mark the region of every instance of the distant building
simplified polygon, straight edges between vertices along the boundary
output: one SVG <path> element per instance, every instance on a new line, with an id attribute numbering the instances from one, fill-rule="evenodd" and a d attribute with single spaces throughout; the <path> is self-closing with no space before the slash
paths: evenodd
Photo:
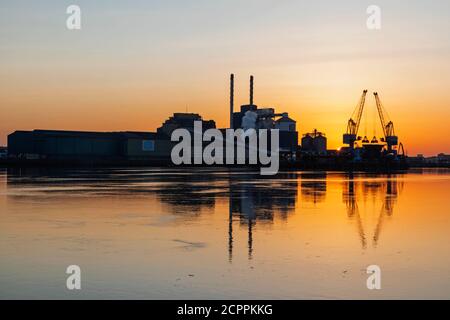
<path id="1" fill-rule="evenodd" d="M 408 160 L 409 165 L 416 166 L 420 166 L 424 164 L 425 162 L 425 158 L 423 154 L 417 154 L 417 156 L 415 157 L 408 157 L 407 162 Z"/>
<path id="2" fill-rule="evenodd" d="M 200 119 L 203 123 L 203 129 L 215 128 L 215 121 L 202 121 L 198 114 L 175 113 L 155 132 L 96 132 L 74 131 L 48 130 L 16 131 L 8 136 L 8 158 L 22 160 L 32 160 L 53 162 L 72 163 L 118 164 L 122 163 L 157 162 L 167 163 L 170 159 L 171 150 L 174 144 L 170 139 L 172 131 L 177 128 L 185 128 L 193 131 L 193 122 Z"/>
<path id="3" fill-rule="evenodd" d="M 115 138 L 117 134 L 110 132 L 85 132 L 71 131 L 49 130 L 34 130 L 32 131 L 16 131 L 8 136 L 9 157 L 12 158 L 33 160 L 42 159 L 60 159 L 76 156 L 80 157 L 88 156 L 102 158 L 100 157 L 119 155 L 119 145 Z"/>
<path id="4" fill-rule="evenodd" d="M 48 130 L 34 130 L 32 131 L 16 131 L 8 136 L 8 146 L 9 150 L 8 157 L 13 159 L 40 160 L 84 162 L 97 162 L 101 163 L 105 162 L 135 159 L 136 160 L 149 158 L 158 159 L 164 158 L 165 154 L 164 150 L 169 150 L 168 143 L 157 138 L 155 133 L 147 132 L 94 132 L 72 131 Z"/>
<path id="5" fill-rule="evenodd" d="M 301 150 L 304 151 L 309 152 L 313 152 L 314 150 L 314 139 L 311 135 L 307 134 L 306 134 L 302 137 L 301 142 Z"/>
<path id="6" fill-rule="evenodd" d="M 233 128 L 237 129 L 241 128 L 246 129 L 252 128 L 256 130 L 263 129 L 279 129 L 279 147 L 281 153 L 295 153 L 298 147 L 298 133 L 296 130 L 296 121 L 288 117 L 288 113 L 276 113 L 274 108 L 259 108 L 255 105 L 251 104 L 247 105 L 242 105 L 240 112 L 233 112 Z"/>
<path id="7" fill-rule="evenodd" d="M 296 130 L 296 121 L 290 118 L 289 118 L 287 113 L 283 113 L 282 116 L 282 117 L 275 121 L 275 129 L 279 129 L 281 131 L 295 132 Z"/>
<path id="8" fill-rule="evenodd" d="M 322 155 L 326 155 L 327 153 L 327 139 L 324 133 L 316 131 L 318 130 L 316 129 L 315 128 L 313 132 L 304 134 L 301 141 L 301 150 L 304 152 L 312 153 Z"/>
<path id="9" fill-rule="evenodd" d="M 445 153 L 440 153 L 436 156 L 425 158 L 425 163 L 437 165 L 449 165 L 450 163 L 450 155 L 444 154 Z"/>
<path id="10" fill-rule="evenodd" d="M 6 159 L 8 154 L 8 150 L 7 147 L 0 147 L 0 159 Z"/>
<path id="11" fill-rule="evenodd" d="M 442 153 L 437 154 L 438 162 L 443 163 L 450 163 L 450 155 Z"/>
<path id="12" fill-rule="evenodd" d="M 260 129 L 265 129 L 269 130 L 274 129 L 279 129 L 279 150 L 282 156 L 287 159 L 294 159 L 298 148 L 298 133 L 296 130 L 296 122 L 290 118 L 289 118 L 287 113 L 276 113 L 274 108 L 270 107 L 263 108 L 259 108 L 253 101 L 254 86 L 253 85 L 254 78 L 250 75 L 249 99 L 249 103 L 240 106 L 240 111 L 234 112 L 234 75 L 230 74 L 230 128 L 235 129 L 241 129 L 245 130 L 250 129 L 254 129 L 257 131 Z"/>
<path id="13" fill-rule="evenodd" d="M 216 128 L 215 121 L 213 120 L 203 120 L 199 114 L 193 113 L 175 113 L 170 117 L 162 124 L 162 126 L 157 129 L 157 133 L 162 136 L 164 136 L 170 140 L 172 133 L 175 129 L 182 128 L 186 129 L 193 132 L 194 128 L 194 121 L 202 121 L 202 127 L 203 131 L 209 129 Z"/>
<path id="14" fill-rule="evenodd" d="M 409 165 L 413 166 L 438 167 L 449 167 L 450 165 L 450 155 L 442 153 L 437 154 L 439 155 L 428 157 L 426 157 L 422 154 L 418 154 L 417 156 L 413 157 L 408 157 L 407 160 Z"/>
<path id="15" fill-rule="evenodd" d="M 281 117 L 275 121 L 275 129 L 279 129 L 280 142 L 279 146 L 281 152 L 291 152 L 293 153 L 297 151 L 298 145 L 298 133 L 296 130 L 296 121 L 288 117 L 288 113 L 283 113 Z"/>

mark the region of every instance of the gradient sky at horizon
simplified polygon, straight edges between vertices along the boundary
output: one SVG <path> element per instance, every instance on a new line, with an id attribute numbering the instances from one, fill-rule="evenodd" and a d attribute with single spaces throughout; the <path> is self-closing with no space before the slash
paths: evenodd
<path id="1" fill-rule="evenodd" d="M 174 112 L 198 112 L 206 119 L 215 119 L 219 128 L 228 125 L 228 79 L 231 72 L 236 74 L 236 106 L 248 102 L 248 75 L 255 75 L 255 103 L 261 107 L 269 106 L 286 112 L 297 121 L 299 132 L 304 133 L 316 128 L 327 134 L 330 148 L 339 148 L 346 125 L 363 89 L 377 91 L 395 126 L 396 132 L 410 154 L 422 153 L 432 155 L 441 152 L 450 153 L 448 121 L 450 114 L 450 2 L 446 0 L 424 1 L 356 1 L 232 0 L 208 1 L 204 0 L 176 1 L 92 1 L 83 0 L 61 1 L 0 1 L 0 145 L 6 144 L 6 135 L 18 129 L 113 130 L 154 130 Z M 362 122 L 360 134 L 373 136 L 375 122 L 377 136 L 382 135 L 371 93 L 367 99 L 365 118 Z M 82 31 L 66 30 L 66 8 L 71 4 L 80 5 L 82 12 Z M 377 31 L 366 29 L 366 9 L 372 3 L 382 8 L 382 29 Z"/>

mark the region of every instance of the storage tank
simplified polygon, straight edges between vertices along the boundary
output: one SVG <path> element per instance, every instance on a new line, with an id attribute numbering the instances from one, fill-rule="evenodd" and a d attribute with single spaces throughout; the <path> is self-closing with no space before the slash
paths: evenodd
<path id="1" fill-rule="evenodd" d="M 309 134 L 305 134 L 302 138 L 301 140 L 301 144 L 302 150 L 307 151 L 313 151 L 313 142 L 314 138 Z"/>
<path id="2" fill-rule="evenodd" d="M 325 136 L 325 134 L 314 129 L 314 131 L 310 133 L 305 134 L 302 139 L 302 150 L 316 153 L 317 154 L 326 154 L 327 150 L 327 139 Z"/>
<path id="3" fill-rule="evenodd" d="M 321 133 L 320 133 L 314 137 L 313 143 L 314 147 L 314 151 L 319 154 L 326 154 L 327 150 L 327 138 Z"/>

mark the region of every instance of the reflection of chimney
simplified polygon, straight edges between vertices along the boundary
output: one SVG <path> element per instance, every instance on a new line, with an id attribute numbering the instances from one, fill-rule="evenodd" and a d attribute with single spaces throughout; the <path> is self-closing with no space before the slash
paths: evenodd
<path id="1" fill-rule="evenodd" d="M 250 105 L 253 105 L 253 77 L 251 74 L 250 79 Z"/>
<path id="2" fill-rule="evenodd" d="M 231 74 L 230 77 L 230 128 L 233 128 L 233 121 L 234 103 L 234 74 Z"/>
<path id="3" fill-rule="evenodd" d="M 228 255 L 230 264 L 232 262 L 233 252 L 233 214 L 232 209 L 233 197 L 231 189 L 231 179 L 229 182 L 229 220 L 228 239 Z"/>

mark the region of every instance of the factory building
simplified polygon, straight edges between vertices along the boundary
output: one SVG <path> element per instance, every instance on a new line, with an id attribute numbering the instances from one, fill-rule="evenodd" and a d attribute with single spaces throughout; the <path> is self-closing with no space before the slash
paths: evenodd
<path id="1" fill-rule="evenodd" d="M 155 133 L 149 132 L 121 132 L 119 135 L 119 142 L 121 145 L 121 149 L 123 152 L 123 156 L 126 161 L 137 162 L 144 162 L 150 160 L 154 162 L 166 161 L 169 157 L 172 146 L 171 142 Z"/>
<path id="2" fill-rule="evenodd" d="M 157 129 L 157 134 L 162 137 L 164 137 L 170 140 L 172 133 L 175 129 L 182 128 L 186 129 L 192 133 L 194 129 L 194 121 L 202 121 L 202 127 L 203 131 L 210 129 L 216 128 L 215 121 L 211 120 L 203 120 L 199 114 L 193 113 L 174 113 L 174 115 L 165 121 L 162 126 Z"/>
<path id="3" fill-rule="evenodd" d="M 154 132 L 134 132 L 130 131 L 118 132 L 94 132 L 49 130 L 15 131 L 8 136 L 8 159 L 15 160 L 47 163 L 80 164 L 111 164 L 115 165 L 146 164 L 156 163 L 165 165 L 170 163 L 172 147 L 178 142 L 171 142 L 171 136 L 173 131 L 180 128 L 186 129 L 192 133 L 195 121 L 201 121 L 203 132 L 217 127 L 213 120 L 203 120 L 199 114 L 193 113 L 174 113 Z M 250 103 L 242 105 L 239 111 L 234 112 L 234 76 L 231 74 L 230 85 L 230 128 L 247 130 L 248 129 L 279 129 L 279 149 L 281 158 L 294 161 L 298 147 L 298 134 L 295 121 L 289 117 L 287 112 L 277 113 L 273 107 L 259 108 L 253 101 L 253 76 L 250 77 Z M 205 147 L 208 142 L 203 142 Z M 270 150 L 270 138 L 268 147 Z"/>
<path id="4" fill-rule="evenodd" d="M 70 131 L 48 130 L 34 130 L 32 131 L 16 131 L 8 136 L 8 140 L 9 152 L 8 157 L 12 159 L 35 160 L 45 160 L 57 162 L 90 163 L 107 163 L 112 162 L 117 163 L 128 160 L 144 160 L 150 157 L 155 160 L 161 160 L 166 154 L 162 151 L 171 147 L 166 142 L 157 138 L 155 133 L 145 132 L 90 132 Z"/>
<path id="5" fill-rule="evenodd" d="M 193 121 L 200 120 L 206 129 L 215 127 L 214 121 L 205 121 L 197 114 L 175 113 L 155 132 L 93 132 L 50 130 L 16 131 L 8 136 L 8 158 L 20 160 L 30 160 L 60 163 L 89 164 L 118 164 L 159 163 L 166 164 L 170 159 L 170 155 L 174 142 L 170 141 L 171 132 L 177 128 L 185 128 L 192 131 Z"/>
<path id="6" fill-rule="evenodd" d="M 7 147 L 0 147 L 0 159 L 6 159 L 8 154 L 8 150 Z"/>
<path id="7" fill-rule="evenodd" d="M 295 153 L 298 147 L 298 133 L 296 130 L 296 123 L 293 119 L 289 118 L 287 113 L 283 113 L 281 117 L 275 121 L 275 129 L 279 129 L 280 139 L 280 152 L 291 152 Z"/>
<path id="8" fill-rule="evenodd" d="M 234 129 L 241 128 L 245 130 L 252 128 L 256 130 L 261 129 L 278 129 L 279 133 L 280 141 L 279 140 L 280 153 L 289 153 L 294 156 L 298 146 L 298 133 L 296 130 L 296 121 L 290 118 L 286 112 L 280 113 L 275 112 L 275 109 L 270 107 L 260 108 L 253 103 L 254 85 L 254 80 L 253 76 L 250 76 L 250 95 L 249 104 L 241 105 L 240 111 L 234 113 L 234 75 L 232 74 L 230 78 L 230 127 Z"/>
<path id="9" fill-rule="evenodd" d="M 70 131 L 48 130 L 34 130 L 32 131 L 16 131 L 8 136 L 9 157 L 12 158 L 32 160 L 48 159 L 61 160 L 75 157 L 79 158 L 88 157 L 99 159 L 109 157 L 114 157 L 120 155 L 120 146 L 117 133 L 109 132 L 84 132 Z"/>
<path id="10" fill-rule="evenodd" d="M 327 153 L 327 139 L 324 133 L 316 131 L 318 130 L 316 129 L 315 128 L 313 132 L 304 134 L 301 140 L 301 148 L 302 152 L 303 152 L 320 155 L 326 155 Z"/>

